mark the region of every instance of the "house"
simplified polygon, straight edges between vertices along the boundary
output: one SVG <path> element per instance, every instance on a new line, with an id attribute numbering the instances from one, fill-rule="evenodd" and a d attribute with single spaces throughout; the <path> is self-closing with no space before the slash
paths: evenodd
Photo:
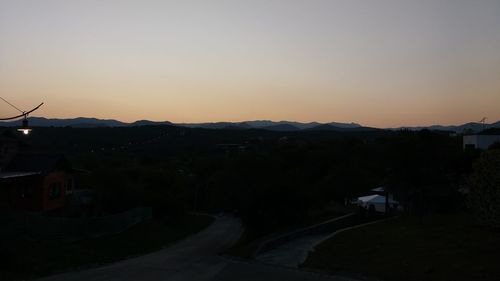
<path id="1" fill-rule="evenodd" d="M 497 142 L 500 142 L 500 135 L 466 135 L 464 136 L 463 137 L 463 148 L 466 149 L 479 149 L 484 150 L 488 149 L 491 145 Z"/>
<path id="2" fill-rule="evenodd" d="M 63 155 L 58 153 L 27 151 L 22 148 L 22 144 L 14 138 L 7 138 L 3 137 L 0 141 L 0 149 L 1 153 L 0 162 L 0 211 L 33 211 L 42 212 L 60 209 L 65 206 L 74 189 L 74 172 L 69 162 Z"/>

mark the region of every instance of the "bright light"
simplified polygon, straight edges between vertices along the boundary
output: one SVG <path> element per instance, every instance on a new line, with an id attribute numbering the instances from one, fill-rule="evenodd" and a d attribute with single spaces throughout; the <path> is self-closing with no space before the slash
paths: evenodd
<path id="1" fill-rule="evenodd" d="M 24 118 L 22 122 L 22 127 L 17 129 L 17 131 L 21 132 L 25 135 L 28 135 L 31 131 L 33 129 L 29 128 L 28 123 L 27 115 L 24 115 Z"/>
<path id="2" fill-rule="evenodd" d="M 23 133 L 24 135 L 28 135 L 31 131 L 31 129 L 27 128 L 21 128 L 19 129 L 18 130 L 18 131 Z"/>

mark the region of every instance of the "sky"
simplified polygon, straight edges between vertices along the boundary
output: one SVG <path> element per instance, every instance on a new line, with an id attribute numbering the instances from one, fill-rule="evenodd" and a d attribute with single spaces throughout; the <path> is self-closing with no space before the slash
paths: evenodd
<path id="1" fill-rule="evenodd" d="M 201 1 L 105 0 L 0 0 L 0 96 L 23 109 L 30 109 L 42 101 L 46 104 L 33 115 L 51 118 L 94 117 L 131 121 L 143 119 L 179 122 L 203 122 L 257 120 L 282 120 L 332 122 L 356 122 L 367 126 L 386 127 L 440 124 L 460 124 L 488 117 L 488 122 L 500 121 L 500 0 L 329 0 L 205 0 Z M 12 116 L 18 112 L 0 102 L 0 117 Z"/>

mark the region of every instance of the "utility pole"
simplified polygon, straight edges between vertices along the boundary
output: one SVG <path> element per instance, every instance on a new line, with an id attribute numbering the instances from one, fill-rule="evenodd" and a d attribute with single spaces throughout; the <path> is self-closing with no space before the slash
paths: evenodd
<path id="1" fill-rule="evenodd" d="M 487 117 L 483 117 L 479 122 L 480 123 L 483 125 L 483 132 L 486 128 L 486 122 L 485 124 Z"/>

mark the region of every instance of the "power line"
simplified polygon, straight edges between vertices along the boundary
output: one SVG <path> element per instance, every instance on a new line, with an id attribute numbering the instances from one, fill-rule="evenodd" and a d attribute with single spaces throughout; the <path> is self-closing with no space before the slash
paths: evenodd
<path id="1" fill-rule="evenodd" d="M 28 111 L 21 111 L 23 112 L 19 115 L 11 117 L 5 118 L 0 118 L 0 121 L 3 121 L 16 119 L 22 117 L 23 117 L 27 118 L 28 114 L 29 114 L 41 107 L 44 103 L 41 103 L 36 107 Z"/>
<path id="2" fill-rule="evenodd" d="M 20 112 L 24 114 L 25 112 L 21 110 L 14 105 L 9 102 L 2 97 L 0 97 L 0 99 L 1 99 L 8 104 Z"/>

